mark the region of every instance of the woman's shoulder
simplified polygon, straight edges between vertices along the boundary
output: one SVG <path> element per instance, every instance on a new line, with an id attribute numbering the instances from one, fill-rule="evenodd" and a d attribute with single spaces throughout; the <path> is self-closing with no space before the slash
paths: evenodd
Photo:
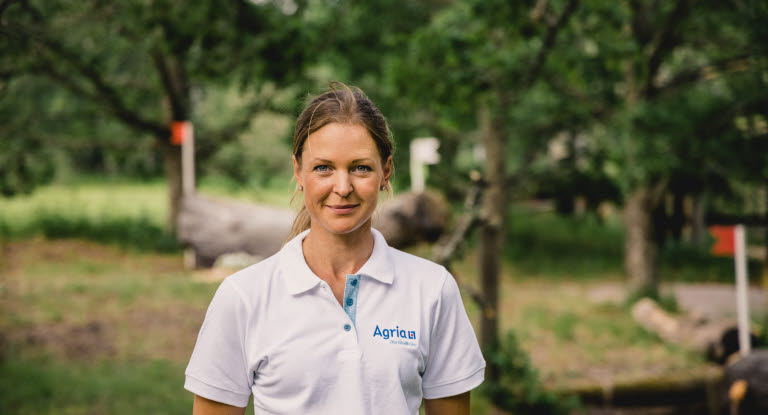
<path id="1" fill-rule="evenodd" d="M 447 278 L 449 274 L 445 267 L 432 261 L 416 255 L 393 248 L 389 247 L 391 257 L 393 261 L 393 265 L 397 274 L 406 275 L 411 279 L 415 278 L 427 283 L 433 283 L 442 282 Z"/>
<path id="2" fill-rule="evenodd" d="M 269 257 L 240 270 L 226 277 L 225 281 L 247 292 L 253 292 L 253 289 L 266 284 L 270 284 L 279 271 L 279 255 L 276 254 Z"/>

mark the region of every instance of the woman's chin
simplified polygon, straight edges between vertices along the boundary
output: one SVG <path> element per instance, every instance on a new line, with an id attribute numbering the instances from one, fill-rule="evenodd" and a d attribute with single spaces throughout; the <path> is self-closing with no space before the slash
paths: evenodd
<path id="1" fill-rule="evenodd" d="M 366 229 L 365 224 L 370 222 L 368 221 L 342 220 L 335 220 L 324 223 L 320 223 L 323 230 L 329 233 L 337 235 L 345 235 L 349 234 Z"/>

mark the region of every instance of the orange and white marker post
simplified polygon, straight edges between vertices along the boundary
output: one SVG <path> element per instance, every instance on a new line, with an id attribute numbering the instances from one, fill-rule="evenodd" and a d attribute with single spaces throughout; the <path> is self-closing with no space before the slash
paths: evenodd
<path id="1" fill-rule="evenodd" d="M 736 279 L 737 311 L 739 342 L 740 352 L 743 357 L 749 354 L 751 348 L 750 337 L 748 299 L 748 281 L 746 253 L 747 249 L 746 242 L 746 233 L 744 225 L 739 224 L 735 226 L 734 236 L 735 248 L 735 265 Z"/>
<path id="2" fill-rule="evenodd" d="M 748 280 L 747 257 L 746 234 L 744 225 L 740 224 L 733 226 L 712 226 L 709 228 L 710 234 L 715 238 L 715 243 L 710 251 L 712 255 L 719 256 L 734 257 L 736 280 L 736 298 L 738 329 L 739 349 L 742 356 L 749 354 L 751 348 L 750 339 L 748 298 Z"/>
<path id="3" fill-rule="evenodd" d="M 194 160 L 194 132 L 192 123 L 189 121 L 174 121 L 171 126 L 171 143 L 175 145 L 181 145 L 182 157 L 182 191 L 184 195 L 190 195 L 194 193 L 195 185 Z"/>

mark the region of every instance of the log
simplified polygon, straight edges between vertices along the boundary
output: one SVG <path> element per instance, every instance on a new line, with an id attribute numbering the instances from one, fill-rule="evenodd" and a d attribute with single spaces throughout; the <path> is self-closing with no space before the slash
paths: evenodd
<path id="1" fill-rule="evenodd" d="M 436 242 L 450 224 L 451 216 L 448 204 L 442 196 L 430 191 L 402 193 L 384 202 L 373 218 L 373 227 L 379 230 L 385 238 L 390 246 L 400 249 L 422 242 Z"/>
<path id="2" fill-rule="evenodd" d="M 215 199 L 198 195 L 190 195 L 182 198 L 178 224 L 178 236 L 180 241 L 194 250 L 196 267 L 212 267 L 217 258 L 225 254 L 251 255 L 255 260 L 268 257 L 279 251 L 289 235 L 295 214 L 292 210 L 256 204 Z M 403 193 L 384 203 L 374 215 L 373 226 L 383 234 L 390 246 L 401 249 L 419 242 L 434 242 L 444 232 L 450 221 L 450 211 L 444 199 L 431 192 Z"/>
<path id="3" fill-rule="evenodd" d="M 229 253 L 246 253 L 255 257 L 265 258 L 274 254 L 281 248 L 290 231 L 295 214 L 289 209 L 280 209 L 269 206 L 240 202 L 220 200 L 196 195 L 182 198 L 179 217 L 178 232 L 179 240 L 194 249 L 197 267 L 211 267 L 219 256 Z"/>
<path id="4" fill-rule="evenodd" d="M 632 308 L 633 319 L 646 330 L 656 334 L 662 339 L 667 342 L 685 347 L 703 354 L 710 360 L 722 364 L 734 353 L 738 351 L 737 330 L 737 323 L 735 319 L 727 319 L 710 320 L 702 318 L 695 319 L 684 316 L 674 316 L 664 310 L 654 301 L 649 298 L 642 298 Z M 751 334 L 753 345 L 760 345 L 760 338 L 753 333 Z"/>

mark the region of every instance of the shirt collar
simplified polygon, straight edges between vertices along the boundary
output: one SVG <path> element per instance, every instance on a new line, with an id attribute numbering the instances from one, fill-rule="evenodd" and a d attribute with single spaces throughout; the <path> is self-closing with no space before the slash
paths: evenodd
<path id="1" fill-rule="evenodd" d="M 280 263 L 283 277 L 292 296 L 309 290 L 322 281 L 315 275 L 307 265 L 303 255 L 302 242 L 310 230 L 306 230 L 290 240 L 280 251 Z M 392 284 L 394 277 L 394 269 L 389 247 L 381 233 L 372 227 L 371 231 L 374 238 L 374 248 L 370 257 L 357 273 L 357 275 L 364 275 L 387 284 Z"/>

